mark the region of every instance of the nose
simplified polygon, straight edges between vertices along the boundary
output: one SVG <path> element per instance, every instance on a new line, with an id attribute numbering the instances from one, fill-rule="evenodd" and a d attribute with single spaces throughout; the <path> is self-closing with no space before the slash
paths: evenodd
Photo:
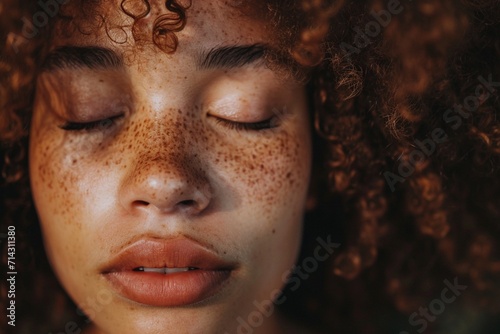
<path id="1" fill-rule="evenodd" d="M 168 155 L 168 151 L 166 156 L 151 158 L 144 156 L 138 158 L 134 167 L 122 181 L 121 197 L 122 205 L 131 211 L 145 211 L 165 214 L 170 213 L 181 213 L 191 215 L 198 215 L 209 206 L 212 196 L 211 188 L 206 176 L 201 169 L 197 167 L 201 164 L 189 159 L 180 159 L 178 154 Z"/>

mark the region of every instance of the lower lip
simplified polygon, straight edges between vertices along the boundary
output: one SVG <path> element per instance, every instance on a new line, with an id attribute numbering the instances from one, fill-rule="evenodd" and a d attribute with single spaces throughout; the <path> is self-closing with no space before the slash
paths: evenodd
<path id="1" fill-rule="evenodd" d="M 230 276 L 230 270 L 194 270 L 190 271 L 168 274 L 134 271 L 125 271 L 108 273 L 105 276 L 112 284 L 117 291 L 125 297 L 135 302 L 152 306 L 168 307 L 188 305 L 200 302 L 216 294 L 223 286 Z"/>

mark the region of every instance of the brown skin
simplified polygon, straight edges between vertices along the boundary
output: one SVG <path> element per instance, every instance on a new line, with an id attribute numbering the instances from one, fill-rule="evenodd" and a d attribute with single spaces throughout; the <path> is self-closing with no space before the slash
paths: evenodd
<path id="1" fill-rule="evenodd" d="M 195 2 L 189 10 L 191 16 L 185 29 L 178 34 L 180 48 L 170 57 L 152 46 L 139 47 L 113 43 L 102 28 L 90 36 L 77 33 L 64 37 L 56 33 L 52 45 L 90 45 L 110 48 L 119 54 L 131 55 L 121 69 L 65 69 L 44 73 L 39 78 L 32 122 L 30 144 L 30 176 L 34 199 L 44 235 L 46 249 L 54 271 L 73 300 L 82 307 L 95 322 L 92 333 L 166 333 L 164 328 L 171 328 L 173 333 L 207 333 L 236 332 L 238 315 L 244 318 L 254 310 L 253 301 L 268 300 L 275 290 L 283 287 L 283 274 L 294 265 L 300 245 L 303 216 L 310 174 L 311 153 L 310 130 L 304 86 L 291 80 L 285 81 L 261 62 L 238 69 L 200 70 L 194 65 L 198 53 L 216 46 L 271 43 L 264 27 L 255 24 L 221 3 Z M 225 260 L 238 263 L 229 283 L 220 293 L 196 306 L 177 308 L 153 308 L 122 298 L 101 276 L 100 269 L 131 242 L 145 237 L 164 238 L 187 236 L 205 244 Z M 263 121 L 277 113 L 277 128 L 245 131 L 227 127 L 216 119 L 247 123 Z M 110 125 L 87 131 L 69 131 L 59 128 L 67 122 L 86 122 L 105 119 L 124 113 Z M 98 311 L 88 308 L 87 297 L 111 292 L 111 302 Z M 279 321 L 276 311 L 255 333 L 278 333 Z M 127 19 L 117 6 L 105 8 L 114 20 Z M 145 28 L 159 15 L 158 8 L 145 19 Z"/>

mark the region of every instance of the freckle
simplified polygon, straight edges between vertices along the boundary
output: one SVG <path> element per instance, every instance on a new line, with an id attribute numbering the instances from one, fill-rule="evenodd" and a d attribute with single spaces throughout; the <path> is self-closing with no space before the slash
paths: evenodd
<path id="1" fill-rule="evenodd" d="M 272 231 L 272 234 L 276 234 L 274 233 L 276 232 L 274 228 Z"/>

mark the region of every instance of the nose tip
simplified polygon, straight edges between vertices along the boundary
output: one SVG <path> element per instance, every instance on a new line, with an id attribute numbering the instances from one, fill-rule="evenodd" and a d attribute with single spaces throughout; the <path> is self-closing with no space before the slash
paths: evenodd
<path id="1" fill-rule="evenodd" d="M 181 164 L 178 163 L 174 164 L 164 160 L 144 159 L 135 166 L 135 168 L 123 179 L 120 197 L 123 206 L 130 210 L 153 211 L 163 213 L 181 213 L 193 215 L 199 214 L 209 206 L 212 196 L 212 191 L 206 175 L 199 168 L 194 168 L 192 163 L 185 161 Z"/>

